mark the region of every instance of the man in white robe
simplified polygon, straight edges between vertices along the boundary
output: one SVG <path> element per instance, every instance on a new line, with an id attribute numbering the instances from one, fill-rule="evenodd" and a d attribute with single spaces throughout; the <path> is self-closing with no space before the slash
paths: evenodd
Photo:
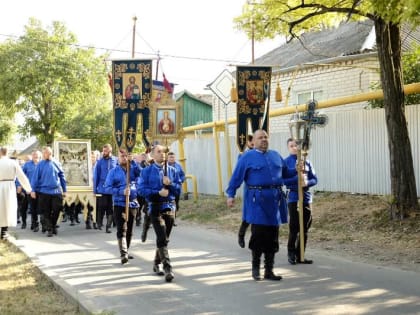
<path id="1" fill-rule="evenodd" d="M 18 179 L 22 187 L 28 192 L 32 191 L 30 183 L 17 161 L 7 157 L 7 148 L 0 148 L 0 217 L 1 239 L 7 239 L 7 233 L 9 225 L 13 227 L 17 225 L 17 200 L 15 180 Z"/>

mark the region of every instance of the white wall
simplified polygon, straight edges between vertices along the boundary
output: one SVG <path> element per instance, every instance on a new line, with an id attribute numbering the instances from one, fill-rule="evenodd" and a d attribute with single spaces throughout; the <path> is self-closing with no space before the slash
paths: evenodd
<path id="1" fill-rule="evenodd" d="M 380 109 L 369 110 L 363 109 L 328 112 L 329 122 L 325 127 L 312 130 L 312 145 L 308 157 L 313 163 L 319 179 L 316 190 L 372 194 L 390 194 L 390 174 L 389 157 L 384 110 Z M 187 138 L 184 143 L 184 147 L 186 159 L 186 174 L 193 174 L 197 177 L 199 193 L 212 194 L 217 195 L 219 191 L 216 164 L 215 143 L 214 138 L 205 138 L 193 139 Z M 406 106 L 406 114 L 411 142 L 417 188 L 417 192 L 420 197 L 420 106 L 416 105 Z M 279 151 L 283 157 L 287 156 L 286 141 L 289 136 L 289 131 L 275 132 L 270 127 L 270 148 Z M 227 187 L 228 180 L 224 138 L 220 136 L 220 146 L 223 181 L 223 191 Z M 235 136 L 230 136 L 232 154 L 231 159 L 234 168 L 238 153 Z M 173 151 L 178 151 L 178 142 L 173 145 Z M 192 193 L 192 186 L 189 180 L 188 191 Z M 282 118 L 287 120 L 288 116 Z M 287 125 L 283 128 L 287 130 Z"/>

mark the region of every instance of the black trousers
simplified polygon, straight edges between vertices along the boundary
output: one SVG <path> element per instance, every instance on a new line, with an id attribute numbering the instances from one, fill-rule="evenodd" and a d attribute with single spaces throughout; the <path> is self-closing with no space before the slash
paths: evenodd
<path id="1" fill-rule="evenodd" d="M 21 191 L 23 192 L 17 194 L 18 210 L 19 213 L 21 218 L 22 218 L 22 222 L 26 223 L 28 208 L 28 196 L 25 192 Z"/>
<path id="2" fill-rule="evenodd" d="M 127 246 L 127 248 L 129 248 L 132 238 L 133 232 L 133 228 L 135 216 L 138 210 L 138 208 L 129 208 L 129 215 L 128 220 L 127 222 L 125 211 L 125 207 L 119 206 L 114 206 L 114 220 L 116 223 L 117 230 L 116 235 L 117 235 L 117 239 L 126 238 Z"/>
<path id="3" fill-rule="evenodd" d="M 36 198 L 33 198 L 29 195 L 27 195 L 31 211 L 31 223 L 34 227 L 39 225 L 39 221 L 38 216 L 39 215 L 43 213 L 40 213 L 38 203 L 38 194 Z"/>
<path id="4" fill-rule="evenodd" d="M 176 210 L 177 212 L 179 209 L 179 205 L 180 195 L 178 194 L 174 196 L 176 197 L 175 198 Z"/>
<path id="5" fill-rule="evenodd" d="M 289 216 L 289 230 L 288 243 L 287 248 L 288 246 L 288 252 L 295 253 L 300 258 L 300 252 L 299 229 L 299 213 L 297 210 L 297 202 L 292 202 L 288 204 Z M 312 219 L 311 204 L 303 204 L 303 219 L 304 227 L 303 225 L 304 235 L 304 246 L 306 247 L 308 236 L 308 231 L 312 223 Z"/>
<path id="6" fill-rule="evenodd" d="M 169 241 L 169 237 L 174 223 L 174 212 L 169 210 L 164 212 L 152 211 L 150 214 L 153 227 L 156 234 L 156 244 L 157 248 L 166 247 Z"/>
<path id="7" fill-rule="evenodd" d="M 96 223 L 100 226 L 104 225 L 103 224 L 103 218 L 105 214 L 108 216 L 113 214 L 113 208 L 112 195 L 105 194 L 101 194 L 103 195 L 96 197 Z"/>
<path id="8" fill-rule="evenodd" d="M 54 230 L 60 213 L 63 209 L 63 195 L 52 195 L 40 193 L 37 193 L 38 197 L 38 202 L 39 210 L 43 213 L 46 226 L 44 227 L 49 231 Z"/>
<path id="9" fill-rule="evenodd" d="M 279 226 L 269 226 L 265 225 L 251 224 L 251 235 L 249 243 L 249 249 L 256 252 L 261 253 L 274 253 L 278 252 L 279 248 L 279 240 L 278 242 L 279 234 Z"/>

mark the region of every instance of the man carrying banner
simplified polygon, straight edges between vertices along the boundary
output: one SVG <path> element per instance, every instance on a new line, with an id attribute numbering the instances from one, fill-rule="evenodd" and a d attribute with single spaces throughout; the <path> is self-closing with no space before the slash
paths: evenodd
<path id="1" fill-rule="evenodd" d="M 120 149 L 118 157 L 118 165 L 108 173 L 104 186 L 107 190 L 112 191 L 112 199 L 114 207 L 114 218 L 117 228 L 117 237 L 121 260 L 121 264 L 126 264 L 131 256 L 129 256 L 128 251 L 132 239 L 134 219 L 139 207 L 139 204 L 137 200 L 137 194 L 136 183 L 140 173 L 136 167 L 130 167 L 129 164 L 131 161 L 131 156 L 129 157 L 126 151 L 122 149 Z M 126 201 L 128 195 L 128 219 L 126 216 Z M 126 182 L 128 176 L 130 185 L 127 187 Z M 131 173 L 127 176 L 128 170 Z"/>
<path id="2" fill-rule="evenodd" d="M 157 145 L 152 148 L 151 155 L 155 162 L 144 169 L 141 174 L 138 184 L 138 192 L 145 197 L 149 205 L 148 209 L 152 224 L 156 234 L 156 249 L 153 270 L 158 275 L 165 275 L 166 282 L 170 282 L 174 279 L 167 246 L 169 241 L 169 237 L 174 223 L 174 215 L 176 210 L 175 197 L 180 192 L 180 182 L 177 170 L 173 167 L 167 164 L 165 160 L 165 154 L 166 148 L 160 145 Z M 160 266 L 162 262 L 164 272 L 161 271 Z"/>

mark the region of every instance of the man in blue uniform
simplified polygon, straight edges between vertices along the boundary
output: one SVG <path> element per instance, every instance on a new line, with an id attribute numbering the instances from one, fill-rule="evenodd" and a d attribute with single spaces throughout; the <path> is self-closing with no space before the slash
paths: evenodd
<path id="1" fill-rule="evenodd" d="M 34 232 L 38 232 L 39 230 L 38 212 L 37 207 L 37 200 L 32 198 L 31 198 L 30 194 L 26 193 L 25 196 L 25 201 L 23 204 L 23 215 L 25 212 L 28 213 L 30 209 L 31 217 L 31 228 Z M 23 164 L 22 169 L 26 176 L 30 181 L 37 165 L 41 157 L 41 151 L 34 150 L 31 155 L 31 159 Z M 22 227 L 26 226 L 26 222 L 22 222 Z"/>
<path id="2" fill-rule="evenodd" d="M 298 173 L 296 169 L 297 167 L 297 154 L 298 148 L 294 139 L 287 139 L 287 144 L 290 155 L 284 160 L 289 170 L 290 177 L 284 182 L 289 190 L 288 200 L 289 218 L 290 216 L 288 243 L 288 262 L 293 265 L 297 263 L 311 264 L 314 262 L 308 258 L 301 261 L 300 254 L 299 227 L 299 223 L 298 202 L 299 198 L 298 189 Z M 312 222 L 311 208 L 312 200 L 312 195 L 309 188 L 317 184 L 318 180 L 311 162 L 308 160 L 305 161 L 305 166 L 301 173 L 303 189 L 303 214 L 304 246 L 305 249 L 308 237 L 308 231 Z"/>
<path id="3" fill-rule="evenodd" d="M 93 191 L 96 196 L 96 220 L 97 228 L 101 231 L 103 224 L 103 218 L 106 213 L 107 224 L 106 222 L 106 233 L 111 233 L 110 229 L 113 221 L 113 216 L 112 193 L 109 189 L 106 189 L 104 184 L 107 176 L 111 169 L 115 167 L 117 163 L 117 158 L 112 155 L 112 146 L 109 144 L 105 144 L 103 147 L 102 156 L 97 162 L 94 171 L 94 177 L 93 175 L 94 184 Z"/>
<path id="4" fill-rule="evenodd" d="M 167 246 L 169 241 L 169 237 L 174 223 L 174 214 L 176 209 L 175 196 L 179 194 L 180 186 L 180 181 L 176 169 L 165 162 L 165 146 L 157 145 L 152 148 L 151 153 L 154 163 L 142 170 L 139 180 L 139 193 L 145 197 L 148 204 L 149 213 L 154 230 L 156 234 L 156 244 L 157 248 L 155 254 L 153 270 L 158 275 L 165 275 L 166 282 L 170 282 L 174 279 Z M 163 265 L 164 273 L 161 271 L 160 266 L 161 262 Z"/>
<path id="5" fill-rule="evenodd" d="M 278 152 L 268 149 L 269 143 L 268 134 L 263 130 L 256 130 L 253 136 L 254 149 L 248 151 L 238 160 L 226 191 L 228 197 L 227 202 L 228 207 L 234 206 L 234 198 L 237 190 L 244 181 L 246 186 L 244 190 L 244 207 L 247 211 L 245 221 L 251 224 L 251 237 L 249 243 L 249 247 L 252 252 L 252 277 L 257 281 L 262 280 L 260 273 L 260 260 L 263 253 L 265 258 L 264 265 L 265 270 L 264 275 L 264 279 L 275 280 L 282 280 L 281 276 L 274 274 L 273 270 L 275 253 L 279 251 L 279 244 L 278 240 L 279 230 L 279 226 L 282 222 L 280 215 L 279 206 L 282 199 L 281 194 L 281 186 L 283 182 L 283 176 L 287 176 L 287 169 L 282 158 Z"/>
<path id="6" fill-rule="evenodd" d="M 126 150 L 120 150 L 118 157 L 118 165 L 108 173 L 105 183 L 105 187 L 108 191 L 112 191 L 112 197 L 114 208 L 114 218 L 117 228 L 117 237 L 121 260 L 121 264 L 126 264 L 129 258 L 133 258 L 128 253 L 132 237 L 133 229 L 134 219 L 139 207 L 139 204 L 137 200 L 137 195 L 136 182 L 140 173 L 136 167 L 130 167 L 129 183 L 129 187 L 127 187 L 127 167 L 130 162 Z M 126 201 L 127 195 L 129 200 L 128 219 L 126 216 Z"/>
<path id="7" fill-rule="evenodd" d="M 31 185 L 33 189 L 31 193 L 31 198 L 38 198 L 38 204 L 39 210 L 43 213 L 46 230 L 48 231 L 48 237 L 52 237 L 53 234 L 57 234 L 56 226 L 59 215 L 63 208 L 63 198 L 67 192 L 65 176 L 61 164 L 52 158 L 52 149 L 49 147 L 44 147 L 42 153 L 43 160 L 39 162 L 35 169 L 34 173 L 31 179 Z"/>
<path id="8" fill-rule="evenodd" d="M 23 166 L 23 171 L 29 180 L 31 180 L 36 168 L 41 158 L 41 152 L 37 150 L 33 150 L 31 155 L 32 159 L 26 162 Z M 27 200 L 28 198 L 28 203 L 31 213 L 31 228 L 34 232 L 38 232 L 39 230 L 39 222 L 38 215 L 42 215 L 42 213 L 39 213 L 37 201 L 37 199 L 31 198 L 31 197 L 28 193 Z"/>

